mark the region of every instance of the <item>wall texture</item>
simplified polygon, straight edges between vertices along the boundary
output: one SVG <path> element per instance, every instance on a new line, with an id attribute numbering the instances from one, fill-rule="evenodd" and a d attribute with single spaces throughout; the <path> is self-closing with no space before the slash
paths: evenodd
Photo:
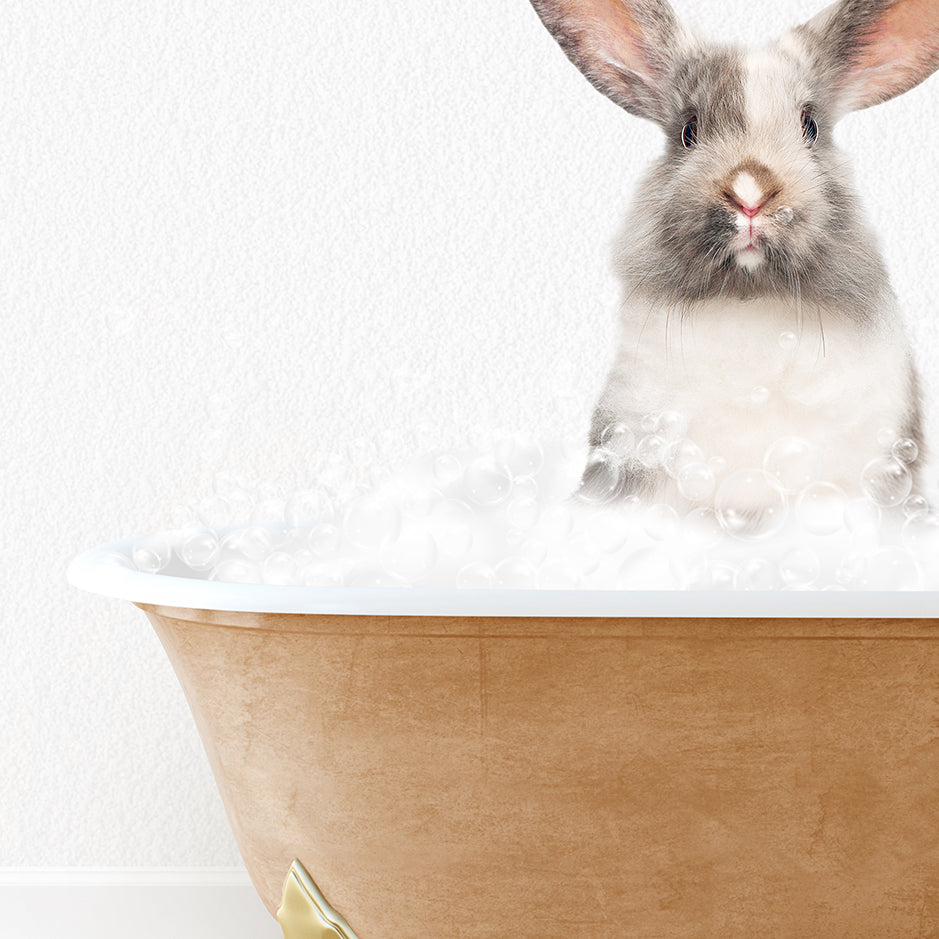
<path id="1" fill-rule="evenodd" d="M 220 470 L 243 470 L 255 479 L 310 478 L 321 455 L 381 437 L 406 450 L 417 440 L 464 440 L 474 426 L 508 426 L 551 438 L 583 429 L 610 354 L 616 287 L 609 268 L 610 244 L 639 171 L 662 146 L 657 129 L 619 111 L 576 74 L 524 0 L 340 2 L 5 0 L 0 20 L 0 306 L 2 426 L 0 672 L 0 866 L 190 866 L 238 864 L 238 856 L 178 685 L 142 614 L 124 604 L 78 593 L 63 581 L 67 561 L 86 546 L 167 525 L 172 505 L 205 495 Z M 939 77 L 901 99 L 847 119 L 840 129 L 905 306 L 932 400 L 939 390 L 939 336 L 934 299 L 939 201 L 934 170 L 939 139 Z M 749 39 L 771 35 L 814 13 L 820 1 L 676 0 L 677 9 L 707 34 Z"/>

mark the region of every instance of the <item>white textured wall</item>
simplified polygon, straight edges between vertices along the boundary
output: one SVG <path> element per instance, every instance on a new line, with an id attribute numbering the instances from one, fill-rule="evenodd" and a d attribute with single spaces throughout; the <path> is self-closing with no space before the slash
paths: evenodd
<path id="1" fill-rule="evenodd" d="M 228 865 L 239 860 L 180 690 L 143 616 L 127 605 L 76 592 L 63 582 L 68 558 L 93 544 L 166 525 L 169 506 L 205 493 L 216 471 L 236 467 L 260 479 L 308 469 L 316 454 L 389 429 L 402 441 L 422 421 L 448 440 L 476 425 L 524 427 L 547 437 L 584 428 L 609 355 L 615 294 L 607 250 L 638 171 L 660 148 L 659 132 L 604 101 L 569 65 L 524 0 L 341 2 L 336 1 L 4 0 L 0 13 L 0 306 L 2 426 L 0 680 L 0 865 Z M 939 78 L 901 99 L 845 121 L 840 137 L 852 151 L 935 397 L 939 346 L 933 298 L 937 262 Z M 808 0 L 677 0 L 701 30 L 749 38 L 769 34 L 811 14 L 819 4 Z"/>

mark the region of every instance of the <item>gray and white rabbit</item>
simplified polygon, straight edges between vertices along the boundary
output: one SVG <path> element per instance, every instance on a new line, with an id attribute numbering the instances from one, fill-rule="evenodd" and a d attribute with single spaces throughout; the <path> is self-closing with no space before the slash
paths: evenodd
<path id="1" fill-rule="evenodd" d="M 623 289 L 619 346 L 591 425 L 591 453 L 581 490 L 600 499 L 634 494 L 651 501 L 707 502 L 722 478 L 745 467 L 759 467 L 776 441 L 805 440 L 817 455 L 816 475 L 856 496 L 865 467 L 902 470 L 890 451 L 898 437 L 906 449 L 907 472 L 912 479 L 924 453 L 918 382 L 905 329 L 876 240 L 861 214 L 843 153 L 833 143 L 833 125 L 846 113 L 890 99 L 921 82 L 939 66 L 939 0 L 841 0 L 768 46 L 753 51 L 703 42 L 680 22 L 666 0 L 531 0 L 538 14 L 570 58 L 597 88 L 626 110 L 660 124 L 666 136 L 666 150 L 645 176 L 626 225 L 616 262 Z"/>

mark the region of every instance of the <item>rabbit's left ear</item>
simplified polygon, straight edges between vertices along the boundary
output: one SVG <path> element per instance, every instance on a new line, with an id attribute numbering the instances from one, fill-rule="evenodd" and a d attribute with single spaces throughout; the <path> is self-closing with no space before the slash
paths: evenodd
<path id="1" fill-rule="evenodd" d="M 679 50 L 688 42 L 689 35 L 677 18 L 667 0 L 530 0 L 539 16 L 572 61 L 598 89 L 626 110 L 665 125 L 669 119 L 669 95 L 666 79 Z"/>
<path id="2" fill-rule="evenodd" d="M 841 0 L 827 8 L 798 30 L 815 41 L 812 45 L 824 55 L 824 67 L 831 70 L 841 110 L 858 110 L 890 99 L 914 87 L 939 68 L 939 0 Z"/>

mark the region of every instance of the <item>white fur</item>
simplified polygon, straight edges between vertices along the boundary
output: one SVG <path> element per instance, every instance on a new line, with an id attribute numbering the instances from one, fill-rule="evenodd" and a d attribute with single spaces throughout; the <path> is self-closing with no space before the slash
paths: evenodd
<path id="1" fill-rule="evenodd" d="M 687 420 L 687 435 L 710 456 L 725 458 L 729 470 L 762 466 L 766 449 L 781 437 L 799 435 L 815 444 L 821 455 L 820 478 L 838 483 L 849 493 L 857 494 L 863 465 L 884 451 L 875 438 L 880 427 L 902 427 L 909 411 L 908 370 L 903 337 L 881 331 L 865 331 L 830 310 L 805 310 L 801 316 L 791 301 L 762 299 L 750 301 L 716 300 L 697 305 L 683 323 L 676 312 L 667 317 L 663 310 L 629 306 L 623 310 L 623 331 L 617 362 L 600 403 L 615 413 L 644 414 L 675 410 Z M 779 340 L 786 331 L 799 337 L 794 348 L 785 350 Z M 754 389 L 769 388 L 769 397 L 764 403 Z"/>
<path id="2" fill-rule="evenodd" d="M 737 175 L 732 184 L 734 193 L 743 205 L 748 207 L 752 207 L 761 203 L 765 194 L 752 175 L 746 172 L 742 172 Z"/>

